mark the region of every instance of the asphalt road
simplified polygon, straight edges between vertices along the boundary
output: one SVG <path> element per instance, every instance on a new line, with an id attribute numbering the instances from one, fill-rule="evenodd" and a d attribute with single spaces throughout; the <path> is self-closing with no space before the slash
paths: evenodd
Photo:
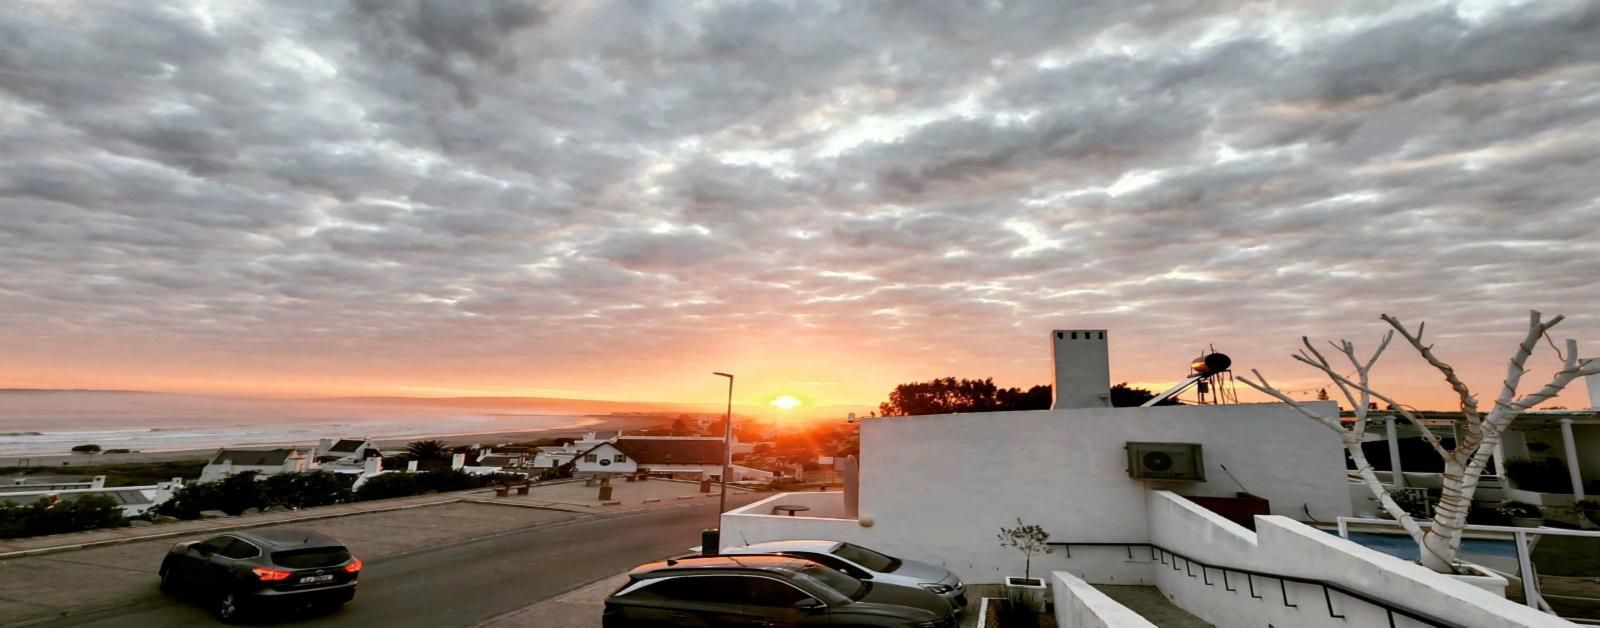
<path id="1" fill-rule="evenodd" d="M 415 551 L 368 562 L 355 600 L 337 613 L 319 616 L 291 616 L 269 619 L 264 625 L 327 626 L 469 626 L 631 568 L 638 564 L 678 554 L 699 543 L 700 530 L 715 525 L 717 503 L 710 501 L 692 506 L 570 521 Z M 217 624 L 199 604 L 161 596 L 152 575 L 149 595 L 113 609 L 65 617 L 35 626 L 158 627 Z M 765 495 L 729 495 L 730 508 L 755 501 Z"/>

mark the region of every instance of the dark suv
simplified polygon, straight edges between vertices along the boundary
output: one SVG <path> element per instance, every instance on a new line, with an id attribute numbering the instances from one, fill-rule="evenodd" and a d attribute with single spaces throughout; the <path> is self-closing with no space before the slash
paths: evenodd
<path id="1" fill-rule="evenodd" d="M 218 619 L 232 621 L 253 610 L 317 607 L 333 610 L 353 599 L 362 563 L 335 539 L 311 530 L 292 528 L 230 532 L 202 541 L 179 543 L 168 552 L 160 567 L 161 591 L 170 594 L 193 593 L 212 604 Z"/>
<path id="2" fill-rule="evenodd" d="M 629 573 L 630 581 L 607 599 L 603 616 L 604 628 L 762 626 L 768 627 L 835 626 L 918 628 L 952 628 L 957 624 L 951 605 L 939 596 L 919 588 L 861 581 L 812 561 L 788 556 L 716 556 L 689 558 L 646 564 Z"/>

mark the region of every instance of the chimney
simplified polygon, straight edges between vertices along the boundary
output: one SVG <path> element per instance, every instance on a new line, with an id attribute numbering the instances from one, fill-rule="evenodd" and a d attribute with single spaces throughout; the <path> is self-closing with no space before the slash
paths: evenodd
<path id="1" fill-rule="evenodd" d="M 462 469 L 465 465 L 465 459 L 466 457 L 464 453 L 456 453 L 452 455 L 451 462 L 451 470 L 457 470 Z"/>
<path id="2" fill-rule="evenodd" d="M 382 457 L 373 457 L 371 458 L 366 458 L 364 462 L 364 470 L 363 475 L 371 476 L 380 473 L 382 470 Z"/>
<path id="3" fill-rule="evenodd" d="M 415 460 L 411 460 L 407 462 L 407 469 L 406 469 L 408 473 L 417 473 L 419 466 L 419 461 Z"/>
<path id="4" fill-rule="evenodd" d="M 97 489 L 105 488 L 106 476 L 102 475 L 96 475 L 91 481 L 90 488 Z"/>
<path id="5" fill-rule="evenodd" d="M 1079 329 L 1074 330 L 1055 330 L 1052 334 L 1052 350 L 1054 370 L 1053 398 L 1052 409 L 1083 408 L 1111 408 L 1110 397 L 1109 354 L 1106 329 L 1087 330 Z"/>
<path id="6" fill-rule="evenodd" d="M 1591 409 L 1600 410 L 1600 373 L 1585 376 Z M 1593 360 L 1600 362 L 1600 358 L 1590 358 Z"/>

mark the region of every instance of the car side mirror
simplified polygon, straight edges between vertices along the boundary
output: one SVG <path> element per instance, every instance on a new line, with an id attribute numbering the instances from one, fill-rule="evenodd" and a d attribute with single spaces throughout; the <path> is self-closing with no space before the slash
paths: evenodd
<path id="1" fill-rule="evenodd" d="M 823 602 L 814 598 L 807 597 L 796 602 L 793 606 L 797 609 L 805 611 L 815 611 L 820 609 L 824 606 Z"/>

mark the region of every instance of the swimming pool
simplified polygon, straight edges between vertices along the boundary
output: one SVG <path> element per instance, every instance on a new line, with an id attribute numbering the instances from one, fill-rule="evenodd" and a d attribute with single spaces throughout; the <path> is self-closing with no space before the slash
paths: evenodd
<path id="1" fill-rule="evenodd" d="M 1349 540 L 1363 546 L 1409 561 L 1419 560 L 1420 552 L 1416 543 L 1410 536 L 1365 532 L 1349 532 Z M 1463 559 L 1476 562 L 1473 558 L 1506 559 L 1516 559 L 1516 551 L 1514 542 L 1510 540 L 1463 538 L 1459 556 Z M 1337 536 L 1337 530 L 1324 530 Z"/>

